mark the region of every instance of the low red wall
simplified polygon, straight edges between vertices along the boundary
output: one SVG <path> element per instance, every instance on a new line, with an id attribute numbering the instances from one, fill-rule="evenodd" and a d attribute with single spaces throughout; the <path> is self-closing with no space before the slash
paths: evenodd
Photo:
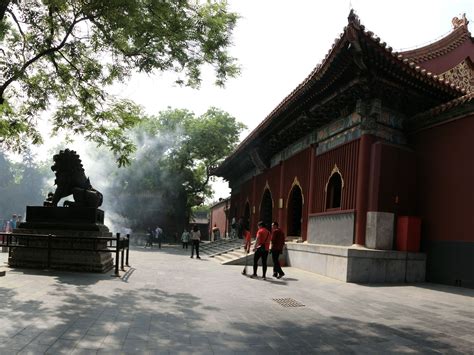
<path id="1" fill-rule="evenodd" d="M 473 195 L 474 169 L 473 159 L 474 145 L 474 115 L 444 124 L 418 133 L 412 137 L 412 143 L 416 150 L 417 162 L 417 213 L 422 219 L 422 237 L 429 240 L 474 241 Z"/>

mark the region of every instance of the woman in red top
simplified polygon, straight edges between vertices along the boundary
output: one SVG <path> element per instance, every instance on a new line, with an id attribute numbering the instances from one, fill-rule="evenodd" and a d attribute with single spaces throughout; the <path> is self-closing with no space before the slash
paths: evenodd
<path id="1" fill-rule="evenodd" d="M 263 273 L 262 275 L 264 280 L 266 280 L 267 263 L 267 259 L 270 247 L 271 237 L 271 233 L 264 226 L 263 222 L 261 220 L 258 224 L 258 228 L 255 246 L 254 249 L 255 252 L 254 257 L 253 274 L 251 277 L 257 277 L 258 261 L 262 257 L 262 269 Z"/>
<path id="2" fill-rule="evenodd" d="M 244 237 L 244 249 L 247 254 L 250 252 L 251 240 L 251 235 L 250 231 L 246 228 L 244 227 L 243 235 Z"/>

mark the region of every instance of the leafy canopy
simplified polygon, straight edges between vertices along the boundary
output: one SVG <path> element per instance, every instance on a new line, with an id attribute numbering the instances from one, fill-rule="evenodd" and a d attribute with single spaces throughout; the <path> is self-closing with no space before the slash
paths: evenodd
<path id="1" fill-rule="evenodd" d="M 148 117 L 133 129 L 131 136 L 139 148 L 129 166 L 123 169 L 118 169 L 112 165 L 106 155 L 96 152 L 93 160 L 105 169 L 103 173 L 108 186 L 97 186 L 104 194 L 104 202 L 108 211 L 112 211 L 131 220 L 129 226 L 138 228 L 158 223 L 163 227 L 173 221 L 182 228 L 188 222 L 192 207 L 200 204 L 204 198 L 212 195 L 210 181 L 212 168 L 218 164 L 234 149 L 245 126 L 229 114 L 217 108 L 211 108 L 200 117 L 190 111 L 181 109 L 169 109 L 159 113 L 158 117 Z"/>
<path id="2" fill-rule="evenodd" d="M 131 101 L 119 99 L 108 94 L 107 90 L 115 81 L 124 82 L 134 70 L 147 73 L 170 70 L 178 73 L 177 83 L 197 87 L 201 83 L 201 67 L 206 64 L 214 66 L 217 85 L 223 85 L 227 78 L 239 74 L 234 59 L 227 52 L 231 34 L 238 16 L 228 11 L 226 1 L 160 0 L 0 0 L 0 128 L 0 141 L 5 149 L 20 150 L 30 142 L 37 144 L 43 142 L 38 130 L 40 113 L 47 111 L 52 114 L 53 133 L 64 129 L 74 134 L 80 134 L 99 145 L 105 145 L 117 156 L 119 165 L 128 164 L 130 155 L 136 148 L 123 132 L 138 123 L 142 116 L 140 109 Z"/>

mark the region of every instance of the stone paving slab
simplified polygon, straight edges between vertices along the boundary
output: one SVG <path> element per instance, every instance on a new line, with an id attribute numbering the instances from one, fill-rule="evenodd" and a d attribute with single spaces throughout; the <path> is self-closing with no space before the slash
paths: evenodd
<path id="1" fill-rule="evenodd" d="M 285 268 L 286 277 L 279 280 L 271 277 L 254 279 L 241 275 L 242 266 L 223 266 L 204 257 L 200 260 L 192 259 L 178 247 L 165 247 L 161 249 L 135 249 L 130 252 L 131 267 L 118 279 L 111 275 L 19 269 L 7 269 L 6 276 L 0 278 L 0 354 L 273 354 L 304 354 L 321 353 L 362 354 L 411 353 L 474 354 L 474 290 L 432 284 L 374 285 L 347 284 L 294 268 Z M 304 305 L 300 307 L 284 307 L 272 299 L 288 298 Z M 4 264 L 7 254 L 0 252 L 0 265 Z"/>

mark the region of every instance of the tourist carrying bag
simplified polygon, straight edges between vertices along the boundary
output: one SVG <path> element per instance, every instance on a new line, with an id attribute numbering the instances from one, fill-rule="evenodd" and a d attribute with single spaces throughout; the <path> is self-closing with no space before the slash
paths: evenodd
<path id="1" fill-rule="evenodd" d="M 266 251 L 265 247 L 266 241 L 267 241 L 269 236 L 271 235 L 270 232 L 267 234 L 267 238 L 266 236 L 265 240 L 262 245 L 260 245 L 257 249 L 257 251 L 263 252 Z"/>

